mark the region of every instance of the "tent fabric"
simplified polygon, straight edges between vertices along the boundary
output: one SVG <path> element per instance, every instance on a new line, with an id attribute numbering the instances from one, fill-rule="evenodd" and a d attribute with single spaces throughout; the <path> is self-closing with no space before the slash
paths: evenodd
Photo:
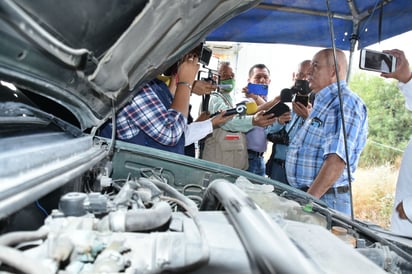
<path id="1" fill-rule="evenodd" d="M 330 22 L 328 14 L 332 14 L 333 30 L 336 47 L 345 50 L 355 50 L 356 41 L 359 49 L 408 31 L 412 29 L 412 0 L 406 0 L 274 0 L 264 0 L 255 7 L 231 19 L 208 35 L 206 41 L 224 41 L 258 43 L 278 43 L 322 47 L 333 47 L 330 31 Z"/>

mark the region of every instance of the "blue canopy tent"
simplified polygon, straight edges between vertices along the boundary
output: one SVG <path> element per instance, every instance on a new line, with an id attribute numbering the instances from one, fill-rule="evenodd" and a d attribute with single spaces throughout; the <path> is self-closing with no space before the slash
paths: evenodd
<path id="1" fill-rule="evenodd" d="M 323 47 L 332 47 L 331 25 L 333 25 L 333 35 L 336 47 L 353 52 L 358 44 L 358 48 L 363 48 L 383 40 L 403 33 L 412 29 L 412 1 L 408 0 L 263 0 L 257 6 L 233 18 L 209 34 L 206 40 L 211 41 L 225 41 L 259 43 L 279 43 Z"/>
<path id="2" fill-rule="evenodd" d="M 224 41 L 258 43 L 278 43 L 322 47 L 329 48 L 333 47 L 350 51 L 349 61 L 351 64 L 354 51 L 408 31 L 412 29 L 412 0 L 262 0 L 257 6 L 233 18 L 215 30 L 206 37 L 206 41 Z M 342 117 L 343 129 L 345 133 L 344 117 Z M 346 150 L 346 162 L 350 161 Z M 350 175 L 350 169 L 348 165 L 346 170 Z"/>

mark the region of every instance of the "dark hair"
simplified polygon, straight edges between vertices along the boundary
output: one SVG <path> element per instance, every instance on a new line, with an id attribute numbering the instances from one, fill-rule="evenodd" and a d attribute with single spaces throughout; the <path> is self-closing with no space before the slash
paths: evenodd
<path id="1" fill-rule="evenodd" d="M 249 77 L 251 77 L 253 73 L 253 71 L 255 68 L 262 69 L 266 69 L 268 72 L 270 76 L 270 70 L 268 69 L 266 65 L 262 64 L 256 64 L 252 66 L 249 71 Z"/>

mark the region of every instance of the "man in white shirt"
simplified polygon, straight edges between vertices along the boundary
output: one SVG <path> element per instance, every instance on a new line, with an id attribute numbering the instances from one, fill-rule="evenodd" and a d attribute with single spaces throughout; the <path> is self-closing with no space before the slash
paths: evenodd
<path id="1" fill-rule="evenodd" d="M 391 220 L 391 231 L 399 235 L 412 237 L 412 156 L 412 139 L 411 139 L 406 149 L 405 149 L 398 177 L 396 189 L 394 205 Z M 398 86 L 404 95 L 406 103 L 406 108 L 412 111 L 412 76 L 408 60 L 406 58 L 403 51 L 396 49 L 383 52 L 391 54 L 397 58 L 396 70 L 392 73 L 385 74 L 381 74 L 382 77 L 389 78 L 393 78 L 399 81 Z"/>

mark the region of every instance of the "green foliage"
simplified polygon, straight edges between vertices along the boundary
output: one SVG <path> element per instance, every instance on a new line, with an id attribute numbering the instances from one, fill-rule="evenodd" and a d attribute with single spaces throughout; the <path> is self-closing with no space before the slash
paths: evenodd
<path id="1" fill-rule="evenodd" d="M 367 145 L 362 153 L 359 165 L 365 167 L 386 164 L 394 164 L 396 159 L 401 156 L 409 140 L 412 133 L 412 115 L 405 107 L 405 101 L 403 95 L 397 87 L 397 81 L 385 79 L 378 75 L 374 75 L 364 72 L 355 73 L 349 83 L 351 90 L 358 94 L 364 101 L 368 109 L 368 116 L 369 132 Z"/>

